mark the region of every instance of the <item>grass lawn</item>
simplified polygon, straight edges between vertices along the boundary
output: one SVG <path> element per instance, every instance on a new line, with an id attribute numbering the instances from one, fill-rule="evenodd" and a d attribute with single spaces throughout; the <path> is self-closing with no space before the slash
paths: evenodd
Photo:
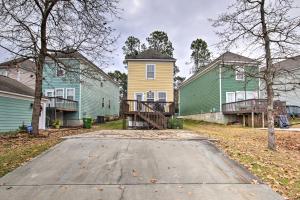
<path id="1" fill-rule="evenodd" d="M 262 180 L 269 185 L 276 191 L 283 195 L 283 196 L 293 200 L 300 200 L 300 132 L 284 132 L 276 131 L 278 149 L 275 151 L 271 151 L 267 149 L 267 133 L 265 130 L 261 130 L 236 126 L 228 126 L 189 120 L 184 120 L 184 127 L 186 129 L 191 130 L 211 138 L 217 139 L 216 145 L 225 152 L 228 156 L 242 164 Z"/>
<path id="2" fill-rule="evenodd" d="M 61 137 L 70 135 L 74 135 L 98 130 L 113 129 L 122 129 L 122 120 L 117 121 L 113 121 L 103 124 L 95 126 L 91 129 L 68 129 L 54 130 L 42 132 L 43 137 L 31 137 L 25 133 L 14 134 L 0 135 L 0 177 L 13 170 L 41 153 L 46 150 L 58 143 L 62 141 Z M 46 135 L 50 132 L 49 136 Z"/>

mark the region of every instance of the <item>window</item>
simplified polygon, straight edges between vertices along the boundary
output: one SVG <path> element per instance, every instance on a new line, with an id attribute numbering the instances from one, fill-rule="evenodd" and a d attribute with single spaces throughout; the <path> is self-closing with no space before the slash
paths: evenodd
<path id="1" fill-rule="evenodd" d="M 154 102 L 154 92 L 150 91 L 148 92 L 147 93 L 147 101 L 151 101 Z"/>
<path id="2" fill-rule="evenodd" d="M 75 100 L 75 88 L 67 88 L 66 91 L 66 99 L 73 100 Z"/>
<path id="3" fill-rule="evenodd" d="M 0 75 L 7 76 L 8 76 L 8 71 L 5 69 L 0 69 Z"/>
<path id="4" fill-rule="evenodd" d="M 235 92 L 226 92 L 226 103 L 236 102 L 235 101 Z"/>
<path id="5" fill-rule="evenodd" d="M 155 79 L 155 65 L 153 64 L 147 64 L 146 67 L 146 77 L 148 80 L 152 80 Z"/>
<path id="6" fill-rule="evenodd" d="M 246 94 L 246 99 L 257 99 L 258 97 L 258 92 L 256 91 L 247 91 Z"/>
<path id="7" fill-rule="evenodd" d="M 57 77 L 64 77 L 65 75 L 65 71 L 62 67 L 58 66 L 57 65 L 57 69 L 56 73 Z"/>
<path id="8" fill-rule="evenodd" d="M 103 87 L 103 82 L 102 83 L 101 81 L 100 86 Z"/>
<path id="9" fill-rule="evenodd" d="M 104 108 L 105 104 L 105 100 L 106 99 L 102 98 L 102 108 Z"/>
<path id="10" fill-rule="evenodd" d="M 244 67 L 237 67 L 236 70 L 236 80 L 244 80 L 245 78 L 245 72 Z"/>
<path id="11" fill-rule="evenodd" d="M 162 102 L 166 102 L 166 92 L 158 92 L 158 101 Z"/>
<path id="12" fill-rule="evenodd" d="M 245 91 L 237 91 L 236 94 L 236 101 L 240 101 L 245 100 Z"/>
<path id="13" fill-rule="evenodd" d="M 62 102 L 62 100 L 64 97 L 64 89 L 62 88 L 56 88 L 55 91 L 55 97 L 57 97 L 61 99 L 56 99 L 56 102 L 59 102 L 57 103 Z"/>
<path id="14" fill-rule="evenodd" d="M 111 101 L 109 99 L 108 103 L 108 107 L 110 110 L 111 106 Z"/>

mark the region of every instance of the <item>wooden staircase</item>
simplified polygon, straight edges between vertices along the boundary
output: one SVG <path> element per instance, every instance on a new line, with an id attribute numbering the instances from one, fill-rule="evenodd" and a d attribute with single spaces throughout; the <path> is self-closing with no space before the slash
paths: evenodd
<path id="1" fill-rule="evenodd" d="M 143 121 L 145 122 L 149 125 L 143 128 L 152 128 L 162 130 L 162 129 L 166 129 L 167 127 L 168 116 L 174 115 L 173 108 L 174 103 L 172 102 L 149 102 L 145 101 L 129 100 L 124 100 L 122 104 L 122 113 L 124 121 L 127 116 L 128 116 L 132 118 L 132 122 L 134 122 L 132 126 L 137 128 L 136 123 L 138 121 Z"/>
<path id="2" fill-rule="evenodd" d="M 140 109 L 137 113 L 137 115 L 145 121 L 150 124 L 155 128 L 160 130 L 168 128 L 167 127 L 167 117 L 165 117 L 163 113 L 156 110 L 155 110 L 151 107 L 145 103 L 143 102 L 138 102 L 142 104 L 141 108 L 143 108 L 142 112 Z M 144 111 L 145 110 L 147 111 Z"/>

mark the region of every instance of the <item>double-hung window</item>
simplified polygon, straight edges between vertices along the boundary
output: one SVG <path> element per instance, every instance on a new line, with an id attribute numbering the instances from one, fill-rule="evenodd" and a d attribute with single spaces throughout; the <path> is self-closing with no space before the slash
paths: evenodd
<path id="1" fill-rule="evenodd" d="M 58 103 L 62 102 L 62 100 L 64 97 L 64 89 L 62 88 L 56 88 L 55 91 L 55 97 L 58 97 L 58 99 L 56 99 L 57 104 Z"/>
<path id="2" fill-rule="evenodd" d="M 73 100 L 75 100 L 75 88 L 67 88 L 66 91 L 66 99 Z"/>
<path id="3" fill-rule="evenodd" d="M 154 92 L 150 91 L 148 92 L 147 93 L 147 101 L 154 102 Z"/>
<path id="4" fill-rule="evenodd" d="M 146 67 L 146 78 L 147 80 L 151 80 L 155 79 L 155 65 L 153 64 L 147 64 Z"/>
<path id="5" fill-rule="evenodd" d="M 56 67 L 56 76 L 59 77 L 64 77 L 65 75 L 65 69 L 60 65 L 62 64 L 57 64 Z"/>
<path id="6" fill-rule="evenodd" d="M 236 80 L 241 80 L 242 82 L 245 78 L 245 71 L 244 67 L 237 67 L 235 73 L 236 76 L 235 77 Z"/>
<path id="7" fill-rule="evenodd" d="M 166 92 L 158 92 L 158 101 L 161 102 L 166 102 Z"/>

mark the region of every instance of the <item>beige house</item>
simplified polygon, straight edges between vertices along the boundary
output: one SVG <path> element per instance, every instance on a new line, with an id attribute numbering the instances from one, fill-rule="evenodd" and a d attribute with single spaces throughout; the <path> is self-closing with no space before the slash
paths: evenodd
<path id="1" fill-rule="evenodd" d="M 153 50 L 147 50 L 137 55 L 129 57 L 125 60 L 127 64 L 128 70 L 128 87 L 127 100 L 153 101 L 161 101 L 174 102 L 173 74 L 174 66 L 176 60 L 173 57 L 165 56 L 158 52 Z"/>
<path id="2" fill-rule="evenodd" d="M 19 59 L 15 59 L 4 62 L 0 64 L 0 75 L 2 75 L 16 80 L 20 82 L 30 88 L 35 89 L 35 73 L 34 75 L 35 68 L 35 64 L 32 60 L 21 58 L 17 58 Z"/>
<path id="3" fill-rule="evenodd" d="M 123 110 L 124 116 L 127 116 L 129 121 L 128 126 L 134 127 L 147 126 L 153 128 L 164 129 L 166 126 L 167 117 L 173 115 L 174 111 L 174 92 L 173 79 L 174 67 L 176 59 L 169 56 L 164 55 L 159 52 L 152 49 L 149 49 L 134 56 L 130 56 L 125 59 L 128 68 L 127 99 L 123 104 Z"/>

